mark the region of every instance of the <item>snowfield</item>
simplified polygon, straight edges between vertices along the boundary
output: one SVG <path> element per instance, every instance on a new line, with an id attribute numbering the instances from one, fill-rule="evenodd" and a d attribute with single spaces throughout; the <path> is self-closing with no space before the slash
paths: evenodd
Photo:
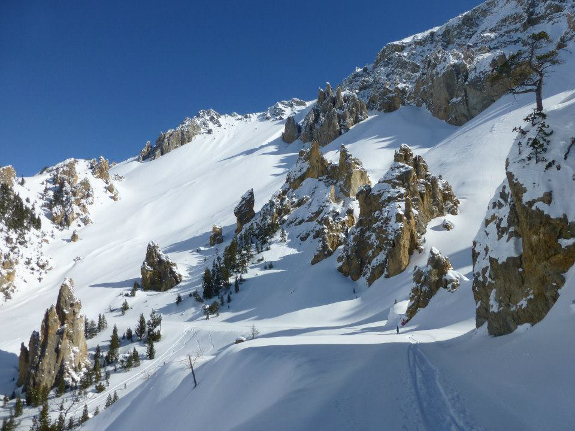
<path id="1" fill-rule="evenodd" d="M 68 242 L 73 228 L 54 232 L 54 237 L 45 248 L 54 268 L 41 282 L 33 281 L 0 306 L 0 393 L 13 392 L 21 341 L 27 344 L 32 330 L 38 330 L 45 310 L 55 301 L 63 277 L 72 277 L 85 314 L 92 320 L 104 312 L 109 328 L 87 342 L 92 353 L 98 343 L 105 351 L 114 323 L 121 334 L 154 309 L 162 313 L 162 340 L 156 344 L 156 360 L 142 360 L 141 367 L 111 374 L 110 385 L 101 395 L 89 390 L 87 402 L 91 414 L 98 405 L 101 413 L 84 424 L 85 430 L 375 430 L 568 430 L 575 424 L 573 359 L 575 355 L 575 267 L 570 271 L 558 302 L 541 323 L 495 339 L 475 326 L 475 305 L 471 289 L 471 246 L 495 190 L 504 178 L 505 160 L 516 134 L 512 131 L 533 108 L 531 95 L 503 98 L 462 127 L 451 126 L 431 116 L 424 108 L 404 107 L 391 114 L 376 113 L 322 149 L 328 160 L 336 160 L 341 143 L 362 161 L 374 183 L 392 164 L 394 151 L 405 143 L 424 157 L 432 174 L 440 174 L 450 183 L 461 202 L 459 215 L 445 217 L 456 226 L 451 232 L 442 229 L 443 216 L 429 223 L 424 251 L 413 255 L 409 267 L 399 276 L 378 279 L 371 287 L 344 277 L 337 270 L 337 253 L 313 266 L 309 264 L 313 253 L 289 235 L 285 243 L 276 238 L 269 249 L 261 253 L 263 261 L 252 265 L 239 291 L 219 316 L 205 321 L 200 305 L 188 295 L 200 287 L 203 270 L 231 239 L 235 228 L 234 208 L 247 189 L 254 188 L 257 212 L 281 186 L 302 145 L 299 140 L 289 145 L 280 140 L 284 121 L 224 116 L 221 128 L 150 162 L 139 163 L 134 159 L 117 164 L 110 173 L 124 176 L 116 185 L 121 199 L 115 202 L 102 194 L 89 209 L 93 223 L 78 229 L 79 242 Z M 395 329 L 407 305 L 414 265 L 425 266 L 430 248 L 437 248 L 465 278 L 455 293 L 442 290 L 397 334 Z M 139 291 L 134 298 L 124 296 L 138 279 L 147 244 L 153 239 L 178 265 L 184 282 L 165 293 Z M 575 117 L 575 86 L 572 59 L 556 70 L 545 90 L 545 106 Z M 209 238 L 213 224 L 223 225 L 224 243 L 210 248 Z M 25 179 L 30 196 L 41 192 L 42 175 Z M 120 353 L 131 352 L 135 346 L 145 358 L 145 344 L 123 342 Z M 260 331 L 258 338 L 234 345 L 236 338 L 247 335 L 253 325 Z M 188 354 L 196 358 L 197 388 L 186 364 Z M 106 396 L 116 390 L 121 399 L 104 411 Z M 123 316 L 119 308 L 126 298 L 131 308 Z M 23 426 L 37 410 L 32 408 L 25 412 Z M 174 304 L 178 292 L 184 297 L 181 305 Z M 310 107 L 299 110 L 298 121 Z M 274 269 L 263 269 L 271 261 Z M 76 408 L 80 416 L 84 402 Z"/>

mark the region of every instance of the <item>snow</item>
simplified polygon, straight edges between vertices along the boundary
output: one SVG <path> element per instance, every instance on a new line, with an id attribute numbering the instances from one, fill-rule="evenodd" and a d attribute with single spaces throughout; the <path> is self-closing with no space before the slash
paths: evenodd
<path id="1" fill-rule="evenodd" d="M 111 373 L 110 386 L 101 395 L 91 391 L 87 403 L 91 412 L 99 405 L 101 413 L 83 426 L 88 430 L 159 429 L 272 430 L 463 429 L 570 429 L 575 419 L 573 405 L 575 374 L 570 372 L 575 351 L 572 340 L 575 323 L 575 268 L 571 269 L 556 305 L 541 323 L 504 337 L 489 337 L 484 328 L 475 329 L 475 305 L 471 288 L 471 243 L 483 223 L 489 201 L 505 178 L 505 162 L 516 136 L 512 130 L 533 107 L 531 95 L 503 98 L 462 127 L 451 126 L 432 117 L 424 108 L 404 107 L 390 114 L 375 113 L 321 150 L 329 160 L 336 161 L 341 143 L 364 164 L 374 184 L 390 167 L 395 149 L 406 143 L 425 158 L 431 173 L 449 181 L 461 202 L 459 215 L 445 217 L 458 227 L 450 232 L 442 228 L 443 217 L 431 221 L 425 236 L 425 251 L 413 255 L 409 267 L 397 277 L 379 279 L 369 288 L 337 273 L 337 253 L 313 266 L 309 264 L 315 250 L 300 243 L 290 228 L 285 244 L 276 238 L 250 269 L 229 307 L 221 309 L 220 316 L 204 320 L 202 309 L 188 294 L 200 287 L 202 271 L 232 238 L 236 223 L 232 210 L 246 190 L 254 189 L 256 211 L 281 187 L 303 144 L 298 141 L 289 145 L 280 140 L 284 122 L 258 115 L 219 117 L 222 126 L 151 162 L 139 163 L 133 159 L 117 164 L 110 172 L 125 177 L 116 186 L 122 199 L 115 202 L 96 187 L 89 225 L 53 232 L 55 238 L 43 247 L 53 266 L 41 283 L 33 279 L 15 293 L 13 299 L 0 306 L 0 393 L 13 391 L 20 346 L 40 324 L 45 309 L 55 302 L 63 277 L 73 278 L 83 312 L 91 319 L 104 312 L 109 328 L 87 342 L 92 353 L 97 344 L 105 348 L 114 323 L 121 333 L 155 309 L 162 314 L 162 340 L 155 344 L 157 357 L 128 372 Z M 397 335 L 396 324 L 406 312 L 414 265 L 424 266 L 433 247 L 449 258 L 461 283 L 456 292 L 441 290 Z M 178 266 L 184 282 L 166 293 L 138 291 L 136 297 L 124 297 L 138 278 L 148 242 L 154 240 Z M 557 70 L 546 88 L 545 105 L 556 111 L 549 121 L 559 130 L 559 123 L 573 127 L 573 62 L 568 62 Z M 41 192 L 46 174 L 26 179 L 28 194 L 34 198 Z M 209 238 L 213 224 L 223 226 L 224 244 L 209 248 Z M 196 356 L 197 389 L 185 364 L 188 354 Z M 568 199 L 552 210 L 573 216 L 573 200 Z M 107 395 L 117 390 L 120 400 L 104 411 Z M 121 355 L 136 347 L 143 356 L 143 343 L 122 344 Z M 510 244 L 495 254 L 517 253 L 521 244 Z M 77 229 L 82 241 L 68 243 L 72 229 Z M 261 333 L 254 341 L 247 336 L 253 324 Z M 131 308 L 123 315 L 117 310 L 126 298 Z M 567 131 L 557 134 L 558 141 L 567 142 Z M 308 106 L 295 111 L 300 120 Z M 180 305 L 174 304 L 178 292 L 184 299 Z M 565 166 L 557 175 L 572 174 Z M 567 180 L 557 176 L 556 188 Z M 23 416 L 28 423 L 34 408 Z M 315 184 L 308 180 L 301 192 Z M 273 261 L 273 270 L 262 269 Z M 572 238 L 561 245 L 572 246 Z M 248 341 L 234 344 L 242 336 Z"/>

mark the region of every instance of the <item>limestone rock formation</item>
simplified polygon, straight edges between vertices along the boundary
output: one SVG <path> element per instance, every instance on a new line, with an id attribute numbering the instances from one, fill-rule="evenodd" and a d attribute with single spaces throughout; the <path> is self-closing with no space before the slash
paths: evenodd
<path id="1" fill-rule="evenodd" d="M 430 253 L 426 266 L 422 268 L 416 266 L 414 269 L 413 278 L 414 286 L 411 291 L 409 303 L 406 314 L 409 320 L 416 314 L 419 309 L 424 308 L 428 305 L 432 297 L 442 288 L 452 292 L 456 290 L 460 283 L 460 274 L 454 271 L 448 258 L 442 255 L 436 248 L 432 247 Z"/>
<path id="2" fill-rule="evenodd" d="M 387 44 L 377 55 L 373 63 L 357 70 L 342 82 L 342 88 L 356 93 L 366 104 L 368 108 L 388 112 L 394 111 L 405 105 L 425 106 L 435 116 L 452 124 L 461 125 L 481 112 L 505 93 L 507 88 L 506 82 L 490 83 L 487 78 L 492 66 L 501 62 L 509 55 L 518 49 L 517 35 L 539 31 L 544 26 L 550 34 L 561 34 L 559 30 L 568 26 L 569 17 L 575 12 L 575 3 L 558 0 L 522 1 L 508 0 L 489 0 L 474 9 L 451 20 L 441 27 L 398 41 Z M 559 43 L 566 38 L 574 38 L 574 31 L 558 38 Z"/>
<path id="3" fill-rule="evenodd" d="M 275 103 L 274 105 L 268 108 L 263 114 L 263 118 L 270 120 L 284 120 L 295 112 L 306 106 L 306 102 L 300 99 L 296 98 L 292 98 L 292 99 Z"/>
<path id="4" fill-rule="evenodd" d="M 89 365 L 88 354 L 84 332 L 85 318 L 80 314 L 81 308 L 81 302 L 73 296 L 73 280 L 65 279 L 60 289 L 56 305 L 51 307 L 46 311 L 42 324 L 40 333 L 33 331 L 27 348 L 22 342 L 19 363 L 19 375 L 17 383 L 19 386 L 23 385 L 26 390 L 33 388 L 51 388 L 55 386 L 58 377 L 63 377 L 70 385 L 77 383 L 83 369 L 87 369 Z"/>
<path id="5" fill-rule="evenodd" d="M 367 173 L 358 159 L 353 158 L 342 145 L 339 164 L 331 164 L 323 157 L 318 142 L 313 142 L 309 147 L 302 149 L 294 166 L 288 173 L 285 184 L 264 206 L 252 223 L 256 230 L 275 231 L 280 228 L 285 229 L 292 228 L 295 232 L 295 238 L 301 242 L 302 246 L 311 248 L 313 255 L 311 263 L 315 264 L 332 255 L 345 239 L 346 231 L 355 224 L 357 204 L 353 193 L 355 188 L 370 183 Z"/>
<path id="6" fill-rule="evenodd" d="M 4 184 L 11 188 L 13 185 L 16 178 L 16 172 L 14 168 L 10 165 L 6 166 L 0 167 L 0 185 Z"/>
<path id="7" fill-rule="evenodd" d="M 304 119 L 301 126 L 301 139 L 304 143 L 313 141 L 317 141 L 320 146 L 325 146 L 342 134 L 347 132 L 352 126 L 364 120 L 368 117 L 367 109 L 364 102 L 357 97 L 353 92 L 343 92 L 339 86 L 335 92 L 328 83 L 325 90 L 319 90 L 317 102 L 314 107 L 310 110 Z"/>
<path id="8" fill-rule="evenodd" d="M 167 132 L 161 132 L 153 145 L 148 141 L 140 153 L 138 159 L 140 161 L 156 159 L 192 141 L 197 135 L 207 133 L 212 133 L 214 127 L 221 127 L 220 119 L 222 115 L 211 109 L 209 110 L 201 110 L 192 118 L 187 117 L 177 128 L 168 130 Z"/>
<path id="9" fill-rule="evenodd" d="M 177 285 L 182 281 L 182 276 L 178 273 L 176 264 L 167 256 L 163 254 L 159 247 L 155 242 L 151 241 L 148 245 L 145 261 L 142 263 L 141 270 L 142 286 L 143 290 L 165 291 L 172 288 Z"/>
<path id="10" fill-rule="evenodd" d="M 294 116 L 290 116 L 286 121 L 284 128 L 284 132 L 282 134 L 282 140 L 287 143 L 290 144 L 299 138 L 299 133 L 300 135 L 301 128 L 295 120 Z"/>
<path id="11" fill-rule="evenodd" d="M 473 243 L 474 278 L 473 289 L 476 305 L 476 324 L 479 328 L 486 323 L 489 334 L 497 336 L 511 333 L 521 324 L 536 324 L 544 318 L 558 299 L 560 290 L 565 283 L 565 274 L 575 263 L 575 209 L 572 203 L 572 192 L 575 187 L 575 158 L 568 150 L 573 132 L 568 127 L 573 116 L 568 113 L 553 122 L 554 114 L 552 110 L 549 114 L 550 141 L 544 153 L 546 160 L 537 162 L 529 155 L 527 142 L 537 137 L 537 126 L 528 126 L 520 133 L 509 154 L 506 164 L 506 179 L 496 192 L 489 205 L 484 223 Z"/>
<path id="12" fill-rule="evenodd" d="M 390 277 L 402 272 L 408 264 L 410 256 L 419 245 L 420 237 L 425 233 L 428 221 L 436 217 L 448 214 L 457 214 L 459 202 L 455 196 L 451 187 L 446 181 L 429 173 L 426 163 L 421 156 L 414 156 L 410 148 L 405 144 L 394 154 L 394 162 L 382 179 L 373 187 L 367 186 L 360 188 L 357 194 L 360 210 L 359 218 L 355 226 L 351 228 L 345 245 L 339 258 L 340 264 L 338 268 L 344 275 L 349 276 L 355 281 L 364 276 L 369 285 L 383 275 Z"/>
<path id="13" fill-rule="evenodd" d="M 103 180 L 106 184 L 110 184 L 110 179 L 109 168 L 110 168 L 108 160 L 101 156 L 97 159 L 92 159 L 90 163 L 90 168 L 94 177 Z"/>
<path id="14" fill-rule="evenodd" d="M 250 189 L 242 196 L 239 202 L 234 209 L 234 214 L 237 219 L 237 224 L 236 233 L 240 232 L 243 226 L 250 221 L 251 221 L 255 214 L 254 208 L 255 200 L 253 189 Z"/>
<path id="15" fill-rule="evenodd" d="M 210 246 L 213 246 L 217 244 L 221 244 L 223 242 L 223 238 L 222 227 L 220 226 L 214 225 L 212 228 L 212 233 L 210 237 Z"/>
<path id="16" fill-rule="evenodd" d="M 74 221 L 79 220 L 82 224 L 87 224 L 91 223 L 88 207 L 94 202 L 94 193 L 88 178 L 79 179 L 76 167 L 78 161 L 74 159 L 70 159 L 47 170 L 51 174 L 48 181 L 52 184 L 51 196 L 46 198 L 48 207 L 53 223 L 62 228 L 69 227 Z"/>
<path id="17" fill-rule="evenodd" d="M 74 230 L 71 236 L 70 241 L 73 242 L 77 242 L 79 240 L 79 236 L 76 230 Z"/>

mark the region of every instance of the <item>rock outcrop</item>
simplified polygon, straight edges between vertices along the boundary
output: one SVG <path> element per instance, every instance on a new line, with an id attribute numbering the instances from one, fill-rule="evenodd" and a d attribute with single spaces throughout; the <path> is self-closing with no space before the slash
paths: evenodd
<path id="1" fill-rule="evenodd" d="M 286 121 L 284 128 L 284 132 L 282 134 L 282 140 L 287 143 L 290 144 L 297 140 L 301 131 L 301 127 L 297 123 L 294 116 L 290 116 Z"/>
<path id="2" fill-rule="evenodd" d="M 448 291 L 452 292 L 456 290 L 460 283 L 460 274 L 454 271 L 448 258 L 442 255 L 436 248 L 432 247 L 430 253 L 426 266 L 422 268 L 416 266 L 414 269 L 413 278 L 414 286 L 411 291 L 409 303 L 406 314 L 409 321 L 417 312 L 420 309 L 427 307 L 432 297 L 442 288 Z"/>
<path id="3" fill-rule="evenodd" d="M 446 181 L 429 173 L 426 163 L 421 156 L 414 156 L 408 145 L 404 145 L 395 153 L 394 162 L 384 177 L 374 187 L 366 186 L 361 187 L 357 194 L 360 210 L 359 218 L 355 226 L 351 228 L 342 253 L 339 257 L 340 264 L 338 268 L 344 275 L 349 276 L 355 281 L 364 276 L 369 285 L 382 276 L 390 277 L 398 274 L 405 269 L 414 250 L 419 247 L 420 237 L 425 233 L 427 224 L 431 219 L 448 214 L 457 214 L 459 202 L 455 196 L 451 187 Z"/>
<path id="4" fill-rule="evenodd" d="M 242 196 L 239 202 L 234 209 L 234 214 L 237 219 L 237 224 L 236 233 L 240 232 L 245 224 L 252 220 L 255 214 L 254 208 L 255 200 L 253 189 L 250 189 Z"/>
<path id="5" fill-rule="evenodd" d="M 509 154 L 506 164 L 506 179 L 496 192 L 489 205 L 484 223 L 473 243 L 474 278 L 473 289 L 476 305 L 476 324 L 479 328 L 486 323 L 489 334 L 497 336 L 510 333 L 523 324 L 536 324 L 544 318 L 558 299 L 560 290 L 565 283 L 565 274 L 575 263 L 575 208 L 572 195 L 575 185 L 575 158 L 568 150 L 573 132 L 568 126 L 572 120 L 574 109 L 562 111 L 548 113 L 550 129 L 545 131 L 549 140 L 538 163 L 530 153 L 528 143 L 535 139 L 544 142 L 538 134 L 537 124 L 528 126 L 520 133 Z"/>
<path id="6" fill-rule="evenodd" d="M 108 160 L 101 156 L 97 159 L 92 159 L 90 162 L 90 168 L 94 177 L 103 180 L 106 184 L 110 184 L 110 179 L 109 168 L 110 168 Z"/>
<path id="7" fill-rule="evenodd" d="M 16 172 L 14 168 L 10 165 L 6 166 L 0 167 L 0 185 L 4 184 L 11 188 L 13 187 L 15 179 L 16 179 Z"/>
<path id="8" fill-rule="evenodd" d="M 346 231 L 355 223 L 357 206 L 353 192 L 357 188 L 370 182 L 366 172 L 358 159 L 352 157 L 345 147 L 341 146 L 339 164 L 331 164 L 323 157 L 318 142 L 313 142 L 310 146 L 301 150 L 295 165 L 288 173 L 285 184 L 264 206 L 251 225 L 256 231 L 275 232 L 280 228 L 292 230 L 295 239 L 301 242 L 302 246 L 311 248 L 313 255 L 311 263 L 315 264 L 332 255 L 345 239 Z"/>
<path id="9" fill-rule="evenodd" d="M 182 281 L 182 277 L 177 270 L 177 266 L 168 256 L 164 255 L 157 244 L 153 241 L 148 244 L 145 261 L 142 263 L 141 270 L 142 286 L 143 290 L 165 291 L 170 289 L 177 285 Z"/>
<path id="10" fill-rule="evenodd" d="M 77 383 L 83 370 L 89 366 L 88 354 L 84 331 L 85 318 L 80 314 L 81 308 L 81 302 L 73 296 L 73 280 L 65 279 L 60 289 L 56 305 L 51 307 L 46 311 L 42 324 L 40 333 L 33 331 L 27 348 L 22 342 L 19 360 L 19 375 L 17 385 L 24 386 L 25 390 L 54 387 L 58 378 L 63 378 L 70 385 Z"/>
<path id="11" fill-rule="evenodd" d="M 220 119 L 222 115 L 211 109 L 209 110 L 201 110 L 192 118 L 187 117 L 179 126 L 166 132 L 161 132 L 153 145 L 148 141 L 138 156 L 138 161 L 154 160 L 192 141 L 198 134 L 212 134 L 214 127 L 221 127 Z"/>
<path id="12" fill-rule="evenodd" d="M 561 34 L 562 28 L 568 28 L 569 17 L 575 10 L 574 3 L 557 0 L 523 1 L 511 0 L 489 0 L 470 11 L 451 20 L 443 26 L 386 45 L 377 55 L 373 63 L 357 70 L 342 82 L 342 88 L 356 93 L 366 104 L 369 109 L 391 112 L 405 105 L 425 106 L 435 116 L 452 124 L 461 125 L 481 112 L 505 93 L 507 89 L 506 82 L 490 83 L 487 78 L 492 66 L 498 64 L 517 49 L 517 35 L 539 31 L 545 25 L 550 34 Z M 557 38 L 559 42 L 566 38 L 573 38 L 573 31 Z"/>
<path id="13" fill-rule="evenodd" d="M 367 109 L 364 102 L 351 92 L 343 92 L 339 86 L 335 92 L 328 83 L 325 90 L 319 90 L 318 98 L 316 103 L 306 116 L 302 123 L 300 136 L 303 143 L 315 141 L 321 146 L 325 146 L 347 131 L 354 125 L 364 120 L 368 117 Z M 288 133 L 288 122 L 286 122 L 286 128 L 284 134 Z"/>
<path id="14" fill-rule="evenodd" d="M 214 225 L 212 228 L 212 233 L 210 237 L 210 246 L 213 246 L 217 244 L 221 244 L 223 242 L 223 238 L 222 227 L 220 226 Z"/>
<path id="15" fill-rule="evenodd" d="M 306 106 L 306 102 L 300 99 L 296 98 L 291 99 L 286 101 L 281 101 L 276 103 L 272 106 L 268 108 L 263 114 L 263 118 L 267 120 L 283 120 L 290 116 L 295 112 L 300 110 Z"/>

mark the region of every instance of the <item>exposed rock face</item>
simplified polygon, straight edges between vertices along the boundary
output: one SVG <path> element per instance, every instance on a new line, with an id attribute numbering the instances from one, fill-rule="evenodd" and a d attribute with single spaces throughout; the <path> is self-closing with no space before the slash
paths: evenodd
<path id="1" fill-rule="evenodd" d="M 51 168 L 51 177 L 49 180 L 53 185 L 52 196 L 48 198 L 47 206 L 50 212 L 53 223 L 62 228 L 69 227 L 74 221 L 79 220 L 82 224 L 87 224 L 91 223 L 88 206 L 94 203 L 94 194 L 89 180 L 85 178 L 79 181 L 78 175 L 76 170 L 77 160 L 70 159 Z"/>
<path id="2" fill-rule="evenodd" d="M 424 308 L 428 305 L 432 297 L 442 288 L 452 292 L 456 290 L 460 283 L 460 274 L 454 271 L 448 258 L 442 255 L 436 248 L 432 247 L 429 256 L 426 267 L 421 268 L 416 266 L 414 269 L 413 278 L 414 286 L 411 292 L 410 299 L 406 314 L 409 320 L 416 314 L 419 309 Z"/>
<path id="3" fill-rule="evenodd" d="M 212 233 L 210 237 L 210 245 L 213 246 L 217 244 L 221 244 L 223 242 L 223 238 L 222 227 L 220 226 L 214 225 L 212 228 Z"/>
<path id="4" fill-rule="evenodd" d="M 527 126 L 525 136 L 519 135 L 509 154 L 506 166 L 506 179 L 498 189 L 489 205 L 484 224 L 473 244 L 474 275 L 473 290 L 476 303 L 476 326 L 480 327 L 486 323 L 489 334 L 497 336 L 511 333 L 521 324 L 536 324 L 544 318 L 559 297 L 559 291 L 565 282 L 565 274 L 575 263 L 575 210 L 572 204 L 572 192 L 575 186 L 575 157 L 566 153 L 573 132 L 567 127 L 573 115 L 564 115 L 553 123 L 555 112 L 549 112 L 550 124 L 554 132 L 545 154 L 546 162 L 536 163 L 527 153 L 525 142 L 534 137 L 535 129 Z"/>
<path id="5" fill-rule="evenodd" d="M 301 132 L 301 127 L 296 122 L 294 116 L 290 116 L 286 121 L 284 128 L 284 132 L 282 134 L 282 140 L 287 143 L 290 144 L 299 138 L 300 130 Z"/>
<path id="6" fill-rule="evenodd" d="M 325 91 L 320 89 L 316 105 L 310 110 L 302 122 L 301 131 L 301 139 L 304 143 L 313 141 L 317 141 L 320 146 L 325 146 L 342 134 L 347 132 L 352 126 L 364 120 L 368 117 L 367 109 L 364 102 L 351 92 L 343 92 L 339 86 L 335 93 L 328 82 Z"/>
<path id="7" fill-rule="evenodd" d="M 150 160 L 156 159 L 192 141 L 197 135 L 207 133 L 212 133 L 214 127 L 221 127 L 220 119 L 222 115 L 211 109 L 209 110 L 201 110 L 197 115 L 192 118 L 187 117 L 177 128 L 168 130 L 167 132 L 161 132 L 153 146 L 148 141 L 138 156 L 139 161 Z"/>
<path id="8" fill-rule="evenodd" d="M 16 178 L 16 172 L 14 168 L 10 165 L 2 167 L 0 167 L 0 184 L 4 184 L 11 188 L 13 185 Z"/>
<path id="9" fill-rule="evenodd" d="M 177 270 L 177 266 L 168 256 L 164 255 L 157 244 L 153 242 L 148 243 L 146 257 L 141 267 L 142 287 L 144 290 L 165 291 L 174 287 L 182 281 L 182 277 Z"/>
<path id="10" fill-rule="evenodd" d="M 97 159 L 91 160 L 90 165 L 91 170 L 94 177 L 103 180 L 106 184 L 110 184 L 109 165 L 109 161 L 101 156 Z"/>
<path id="11" fill-rule="evenodd" d="M 286 182 L 262 209 L 252 223 L 255 229 L 266 230 L 269 226 L 274 232 L 278 228 L 291 229 L 296 239 L 312 248 L 313 252 L 311 263 L 315 264 L 330 256 L 343 243 L 347 229 L 355 224 L 357 204 L 353 194 L 353 189 L 370 182 L 366 172 L 358 159 L 353 158 L 342 145 L 339 164 L 331 164 L 323 157 L 318 143 L 314 142 L 311 146 L 302 150 L 295 165 L 288 173 Z"/>
<path id="12" fill-rule="evenodd" d="M 360 188 L 357 194 L 360 210 L 359 220 L 354 227 L 350 229 L 348 238 L 339 259 L 341 263 L 338 269 L 345 275 L 357 280 L 363 276 L 369 285 L 383 275 L 390 277 L 402 272 L 408 264 L 410 256 L 419 245 L 420 236 L 425 233 L 428 222 L 435 217 L 450 214 L 457 214 L 459 202 L 455 196 L 450 185 L 439 177 L 430 174 L 422 157 L 414 156 L 408 145 L 403 145 L 394 155 L 394 163 L 386 174 L 374 187 L 366 186 Z"/>
<path id="13" fill-rule="evenodd" d="M 250 221 L 251 221 L 255 214 L 254 208 L 255 200 L 253 189 L 250 189 L 241 197 L 240 201 L 237 205 L 234 210 L 234 214 L 237 219 L 237 224 L 236 233 L 240 232 L 243 226 Z"/>
<path id="14" fill-rule="evenodd" d="M 306 102 L 300 99 L 296 98 L 292 98 L 292 99 L 275 103 L 275 104 L 267 109 L 264 113 L 263 117 L 268 120 L 283 120 L 297 111 L 306 106 Z"/>
<path id="15" fill-rule="evenodd" d="M 393 111 L 404 105 L 425 106 L 435 116 L 452 124 L 461 125 L 481 112 L 505 93 L 506 87 L 504 82 L 493 84 L 486 80 L 492 65 L 496 64 L 517 49 L 517 35 L 538 32 L 531 26 L 546 24 L 549 34 L 560 34 L 559 29 L 565 28 L 570 15 L 575 9 L 573 2 L 554 0 L 489 0 L 470 11 L 451 20 L 441 27 L 386 45 L 376 56 L 374 63 L 356 71 L 343 81 L 342 88 L 355 92 L 366 103 L 368 108 L 389 112 Z M 574 37 L 572 32 L 562 37 Z"/>
<path id="16" fill-rule="evenodd" d="M 77 242 L 79 239 L 79 237 L 76 230 L 74 230 L 71 236 L 70 241 L 73 242 Z"/>
<path id="17" fill-rule="evenodd" d="M 56 306 L 51 306 L 45 313 L 40 333 L 33 332 L 27 349 L 22 342 L 19 363 L 20 367 L 17 385 L 24 385 L 25 389 L 45 387 L 51 388 L 55 385 L 57 377 L 61 375 L 71 384 L 77 383 L 81 370 L 89 365 L 87 348 L 84 332 L 84 317 L 80 315 L 81 305 L 80 301 L 75 298 L 72 291 L 73 283 L 71 279 L 66 279 L 60 289 Z"/>

